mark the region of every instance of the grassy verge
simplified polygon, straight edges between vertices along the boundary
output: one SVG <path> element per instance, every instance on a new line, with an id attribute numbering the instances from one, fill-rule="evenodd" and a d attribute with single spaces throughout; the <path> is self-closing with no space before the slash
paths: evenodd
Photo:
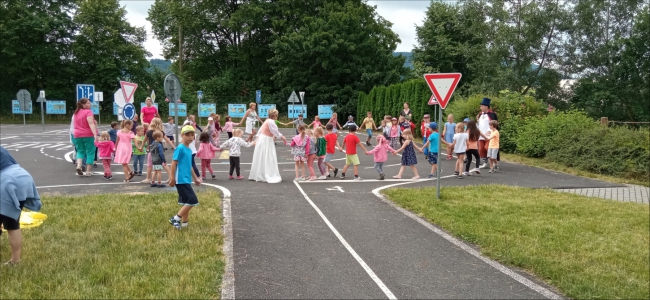
<path id="1" fill-rule="evenodd" d="M 413 189 L 389 189 L 384 192 L 392 201 L 438 225 L 457 237 L 480 246 L 483 254 L 503 263 L 525 269 L 559 289 L 571 299 L 648 299 L 650 275 L 649 258 L 649 231 L 650 223 L 648 206 L 643 204 L 616 202 L 547 190 L 512 187 L 500 185 L 488 185 L 475 187 L 453 187 L 443 188 L 440 201 L 435 198 L 435 188 Z"/>
<path id="2" fill-rule="evenodd" d="M 214 192 L 198 193 L 201 204 L 190 212 L 190 226 L 182 231 L 175 230 L 167 220 L 178 211 L 177 194 L 127 195 L 111 194 L 76 197 L 48 197 L 43 200 L 44 208 L 42 212 L 48 215 L 48 219 L 38 228 L 24 230 L 22 261 L 18 267 L 0 267 L 0 276 L 2 280 L 1 299 L 24 298 L 154 298 L 159 299 L 196 298 L 219 298 L 221 281 L 225 264 L 223 259 L 220 202 L 219 196 Z M 4 235 L 0 250 L 3 262 L 9 259 L 10 249 Z"/>

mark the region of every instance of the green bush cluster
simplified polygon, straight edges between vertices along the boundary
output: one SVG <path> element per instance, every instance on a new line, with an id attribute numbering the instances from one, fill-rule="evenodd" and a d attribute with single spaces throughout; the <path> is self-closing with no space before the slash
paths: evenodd
<path id="1" fill-rule="evenodd" d="M 570 132 L 580 131 L 583 129 L 590 129 L 599 125 L 584 113 L 579 111 L 568 111 L 566 112 L 552 112 L 544 117 L 541 116 L 528 119 L 522 127 L 516 140 L 517 147 L 516 151 L 529 157 L 533 157 L 540 158 L 545 157 L 548 151 L 556 147 L 552 142 L 557 137 Z"/>

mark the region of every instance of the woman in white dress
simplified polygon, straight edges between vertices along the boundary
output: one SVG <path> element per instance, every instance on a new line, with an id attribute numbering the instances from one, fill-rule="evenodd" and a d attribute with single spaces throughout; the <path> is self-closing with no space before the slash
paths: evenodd
<path id="1" fill-rule="evenodd" d="M 282 139 L 286 145 L 287 142 L 285 137 L 280 133 L 275 122 L 278 116 L 278 111 L 275 109 L 270 109 L 268 113 L 269 118 L 263 123 L 259 130 L 258 137 L 256 141 L 249 179 L 250 180 L 272 183 L 278 183 L 282 181 L 280 174 L 277 160 L 277 156 L 274 141 L 274 136 Z"/>
<path id="2" fill-rule="evenodd" d="M 246 124 L 245 133 L 249 134 L 248 139 L 247 137 L 246 142 L 252 142 L 254 136 L 255 136 L 256 132 L 256 128 L 255 124 L 258 120 L 261 124 L 263 122 L 262 121 L 259 117 L 256 111 L 256 103 L 253 102 L 249 104 L 249 108 L 246 112 L 242 119 L 243 120 L 245 120 Z"/>

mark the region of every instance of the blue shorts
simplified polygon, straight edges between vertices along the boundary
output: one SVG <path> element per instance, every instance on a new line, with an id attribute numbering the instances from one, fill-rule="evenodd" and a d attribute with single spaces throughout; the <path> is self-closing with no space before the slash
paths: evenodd
<path id="1" fill-rule="evenodd" d="M 178 202 L 179 205 L 190 206 L 196 206 L 199 204 L 198 199 L 191 185 L 192 184 L 176 184 L 175 186 L 179 195 Z"/>
<path id="2" fill-rule="evenodd" d="M 326 153 L 326 155 L 324 159 L 324 162 L 330 162 L 332 158 L 332 156 L 335 154 Z"/>
<path id="3" fill-rule="evenodd" d="M 438 153 L 433 153 L 429 152 L 427 156 L 428 162 L 433 165 L 436 164 L 437 164 L 438 158 Z"/>
<path id="4" fill-rule="evenodd" d="M 366 131 L 368 135 L 368 137 L 372 137 L 372 130 L 370 129 L 366 129 Z"/>

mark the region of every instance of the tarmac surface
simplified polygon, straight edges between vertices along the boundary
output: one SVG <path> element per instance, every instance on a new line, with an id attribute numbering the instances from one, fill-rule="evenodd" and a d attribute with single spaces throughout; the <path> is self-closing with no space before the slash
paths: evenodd
<path id="1" fill-rule="evenodd" d="M 396 208 L 372 192 L 396 183 L 408 187 L 435 186 L 436 180 L 387 179 L 398 173 L 401 156 L 390 156 L 384 167 L 387 180 L 378 181 L 372 156 L 360 155 L 360 175 L 364 180 L 352 181 L 352 170 L 347 171 L 347 179 L 332 178 L 311 182 L 294 182 L 294 165 L 289 147 L 278 141 L 276 148 L 283 181 L 277 184 L 258 183 L 247 180 L 254 148 L 242 148 L 242 174 L 246 180 L 228 180 L 228 159 L 214 159 L 212 165 L 217 175 L 216 181 L 208 178 L 204 183 L 215 185 L 228 193 L 224 215 L 233 233 L 226 232 L 226 245 L 232 252 L 224 279 L 223 297 L 252 298 L 463 298 L 527 298 L 562 298 L 554 289 L 524 272 L 508 268 L 481 256 L 474 247 L 453 239 L 409 213 Z M 72 148 L 69 141 L 68 125 L 47 125 L 44 133 L 40 125 L 0 125 L 0 142 L 24 168 L 32 174 L 42 195 L 78 195 L 100 193 L 146 193 L 175 190 L 175 188 L 152 188 L 142 183 L 122 183 L 122 166 L 112 164 L 114 181 L 107 181 L 102 178 L 103 170 L 101 162 L 91 178 L 77 176 L 72 161 Z M 440 164 L 442 168 L 441 186 L 460 186 L 496 183 L 536 188 L 571 189 L 600 188 L 616 188 L 620 185 L 504 162 L 500 162 L 500 172 L 490 175 L 483 169 L 481 174 L 458 179 L 452 176 L 454 160 L 448 161 L 443 158 Z M 418 170 L 422 178 L 429 174 L 430 166 L 422 154 L 418 154 Z M 332 163 L 342 170 L 345 157 L 344 153 L 337 152 Z M 293 129 L 280 129 L 288 137 L 293 137 Z M 402 178 L 410 178 L 414 175 L 408 167 Z M 214 188 L 214 186 L 203 185 L 193 187 L 197 190 Z M 365 142 L 365 132 L 358 135 Z M 221 141 L 225 141 L 228 135 L 222 134 Z M 100 130 L 106 130 L 108 126 L 100 126 Z M 136 182 L 145 177 L 134 177 Z M 169 158 L 172 153 L 169 149 L 166 154 Z"/>

